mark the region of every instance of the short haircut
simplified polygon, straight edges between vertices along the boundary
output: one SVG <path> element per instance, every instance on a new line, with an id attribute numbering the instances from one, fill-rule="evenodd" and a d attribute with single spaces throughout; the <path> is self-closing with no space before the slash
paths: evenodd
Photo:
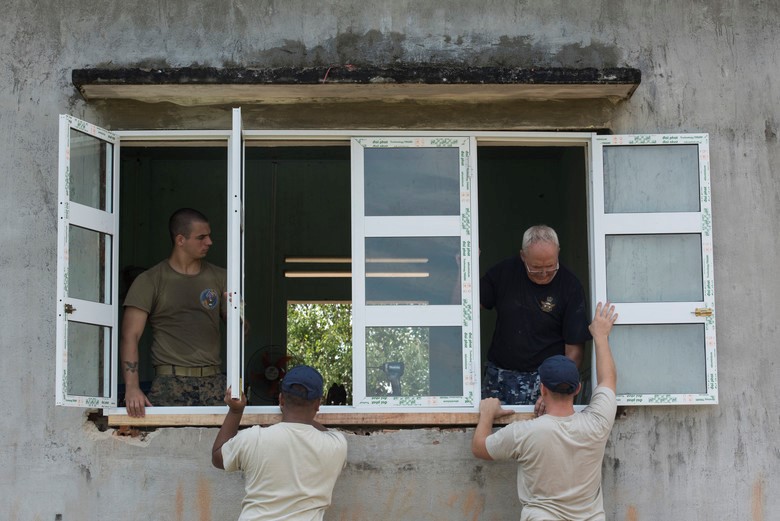
<path id="1" fill-rule="evenodd" d="M 550 243 L 560 248 L 558 237 L 554 229 L 545 225 L 536 225 L 527 229 L 523 235 L 522 246 L 522 250 L 525 251 L 532 245 L 539 242 L 545 242 Z"/>
<path id="2" fill-rule="evenodd" d="M 317 402 L 321 398 L 317 398 L 310 400 L 308 400 L 300 396 L 290 393 L 282 391 L 286 404 L 295 408 L 302 408 L 310 406 Z M 293 384 L 292 387 L 295 390 L 303 394 L 307 392 L 306 388 L 304 386 L 297 384 Z"/>
<path id="3" fill-rule="evenodd" d="M 176 236 L 181 235 L 188 239 L 192 228 L 192 224 L 196 222 L 209 223 L 208 218 L 202 213 L 197 210 L 190 208 L 180 208 L 173 213 L 169 220 L 169 230 L 171 242 L 174 245 Z"/>

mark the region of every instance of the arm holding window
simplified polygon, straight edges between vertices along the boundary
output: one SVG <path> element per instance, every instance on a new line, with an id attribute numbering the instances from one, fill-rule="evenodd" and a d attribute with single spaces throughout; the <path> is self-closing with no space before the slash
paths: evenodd
<path id="1" fill-rule="evenodd" d="M 153 405 L 140 389 L 139 374 L 139 355 L 138 344 L 144 330 L 148 316 L 148 313 L 139 308 L 126 306 L 124 310 L 122 325 L 120 349 L 122 373 L 126 388 L 125 397 L 125 403 L 128 414 L 132 417 L 143 417 L 145 413 L 145 407 Z"/>
<path id="2" fill-rule="evenodd" d="M 225 402 L 229 408 L 228 412 L 214 442 L 212 449 L 212 462 L 213 466 L 219 469 L 224 469 L 224 464 L 222 452 L 222 446 L 228 441 L 237 435 L 243 413 L 247 403 L 246 395 L 242 391 L 239 399 L 231 398 L 231 388 L 228 388 L 225 397 Z"/>

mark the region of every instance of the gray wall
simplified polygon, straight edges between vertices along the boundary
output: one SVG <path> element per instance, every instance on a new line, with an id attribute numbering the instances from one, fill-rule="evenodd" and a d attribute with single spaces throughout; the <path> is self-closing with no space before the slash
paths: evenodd
<path id="1" fill-rule="evenodd" d="M 8 302 L 0 331 L 0 392 L 5 402 L 0 428 L 0 513 L 10 520 L 173 519 L 225 520 L 238 517 L 242 478 L 210 469 L 208 455 L 215 429 L 159 429 L 140 441 L 97 431 L 81 410 L 54 408 L 54 291 L 55 287 L 57 114 L 64 112 L 113 128 L 228 127 L 229 107 L 189 108 L 165 104 L 84 102 L 69 83 L 71 69 L 101 66 L 284 66 L 397 63 L 583 67 L 628 66 L 642 69 L 642 84 L 627 103 L 592 102 L 437 105 L 244 107 L 248 128 L 350 127 L 421 128 L 611 128 L 615 133 L 706 132 L 710 133 L 715 241 L 720 399 L 719 406 L 629 408 L 617 422 L 611 435 L 604 466 L 605 504 L 609 519 L 777 519 L 780 506 L 780 422 L 777 336 L 780 286 L 777 264 L 780 230 L 779 188 L 774 169 L 778 160 L 780 3 L 735 0 L 627 2 L 606 0 L 563 2 L 484 1 L 301 1 L 130 1 L 122 2 L 0 1 L 0 226 L 6 243 L 0 254 L 0 278 Z M 479 462 L 469 455 L 470 429 L 429 429 L 350 434 L 348 464 L 338 484 L 328 519 L 358 520 L 369 519 L 508 519 L 517 517 L 513 465 Z"/>

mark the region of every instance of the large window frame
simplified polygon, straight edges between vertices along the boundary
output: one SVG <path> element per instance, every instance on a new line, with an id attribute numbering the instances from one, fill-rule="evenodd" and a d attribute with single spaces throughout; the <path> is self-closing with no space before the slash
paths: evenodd
<path id="1" fill-rule="evenodd" d="M 113 176 L 116 203 L 111 218 L 118 225 L 118 190 L 120 146 L 152 142 L 170 144 L 202 142 L 225 145 L 228 149 L 228 289 L 231 299 L 227 321 L 228 340 L 227 353 L 228 381 L 235 393 L 241 388 L 243 367 L 243 329 L 241 323 L 244 272 L 243 259 L 244 150 L 247 145 L 288 142 L 313 144 L 334 142 L 355 147 L 356 140 L 393 139 L 401 140 L 446 138 L 469 143 L 469 177 L 474 184 L 472 204 L 473 227 L 471 269 L 462 281 L 465 294 L 470 291 L 473 341 L 463 353 L 472 359 L 464 364 L 464 384 L 477 393 L 468 400 L 442 404 L 430 401 L 400 404 L 392 401 L 381 404 L 356 402 L 351 406 L 328 406 L 321 409 L 322 417 L 335 423 L 349 424 L 398 423 L 436 423 L 467 424 L 475 422 L 479 404 L 480 370 L 478 362 L 481 351 L 478 332 L 479 250 L 475 221 L 479 213 L 476 202 L 476 154 L 478 146 L 580 146 L 586 149 L 589 220 L 589 260 L 593 285 L 590 297 L 591 305 L 606 298 L 605 237 L 611 233 L 610 220 L 599 207 L 604 199 L 602 148 L 609 143 L 654 139 L 647 136 L 605 136 L 584 132 L 558 133 L 552 132 L 376 131 L 332 130 L 284 131 L 244 129 L 239 109 L 234 109 L 232 130 L 105 131 L 65 115 L 63 121 L 114 139 Z M 708 294 L 697 309 L 707 309 L 706 316 L 695 316 L 693 321 L 707 324 L 707 392 L 699 395 L 672 396 L 667 394 L 619 396 L 619 403 L 627 405 L 650 405 L 656 403 L 717 403 L 717 371 L 715 351 L 712 258 L 711 211 L 709 205 L 709 170 L 706 134 L 696 134 L 695 140 L 700 149 L 702 208 L 697 229 L 703 233 L 703 256 Z M 68 375 L 60 362 L 67 359 L 67 344 L 64 330 L 70 317 L 60 311 L 57 323 L 57 404 L 85 407 L 102 407 L 107 415 L 121 418 L 123 423 L 154 424 L 156 416 L 166 416 L 165 424 L 209 425 L 220 423 L 225 407 L 156 407 L 147 409 L 147 420 L 127 417 L 125 408 L 116 407 L 116 377 L 112 381 L 112 393 L 98 400 L 87 397 L 65 401 L 60 395 Z M 59 229 L 58 306 L 69 298 L 64 288 L 68 267 L 63 240 L 63 230 Z M 60 140 L 60 205 L 63 215 L 67 215 L 69 208 L 66 179 L 68 154 Z M 116 284 L 111 302 L 113 307 L 111 366 L 107 371 L 116 376 L 118 345 Z M 248 406 L 245 417 L 252 420 L 270 419 L 279 413 L 278 406 Z M 638 323 L 637 312 L 628 305 L 621 313 L 620 322 Z M 356 384 L 365 380 L 365 367 L 358 363 L 352 366 Z M 530 414 L 533 406 L 512 406 L 516 412 Z M 692 222 L 698 217 L 690 215 L 687 222 Z M 360 347 L 355 347 L 353 357 L 360 352 Z M 111 245 L 118 248 L 119 237 Z M 687 136 L 676 136 L 687 143 Z M 353 230 L 353 246 L 357 236 Z M 116 265 L 112 280 L 116 281 Z M 658 138 L 669 140 L 669 135 Z"/>

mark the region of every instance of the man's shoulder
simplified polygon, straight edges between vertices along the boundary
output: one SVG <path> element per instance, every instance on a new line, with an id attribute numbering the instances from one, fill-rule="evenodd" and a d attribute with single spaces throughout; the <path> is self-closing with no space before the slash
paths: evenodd
<path id="1" fill-rule="evenodd" d="M 488 273 L 495 274 L 497 275 L 514 271 L 522 264 L 522 262 L 519 256 L 513 256 L 502 260 L 492 266 L 488 271 Z"/>
<path id="2" fill-rule="evenodd" d="M 134 294 L 139 291 L 148 291 L 156 287 L 161 278 L 165 275 L 167 270 L 171 270 L 166 260 L 163 260 L 149 268 L 144 270 L 134 278 L 130 286 L 130 294 Z"/>
<path id="3" fill-rule="evenodd" d="M 227 274 L 227 270 L 224 268 L 208 262 L 204 260 L 205 261 L 201 261 L 201 273 L 211 273 L 219 277 L 224 278 Z"/>

